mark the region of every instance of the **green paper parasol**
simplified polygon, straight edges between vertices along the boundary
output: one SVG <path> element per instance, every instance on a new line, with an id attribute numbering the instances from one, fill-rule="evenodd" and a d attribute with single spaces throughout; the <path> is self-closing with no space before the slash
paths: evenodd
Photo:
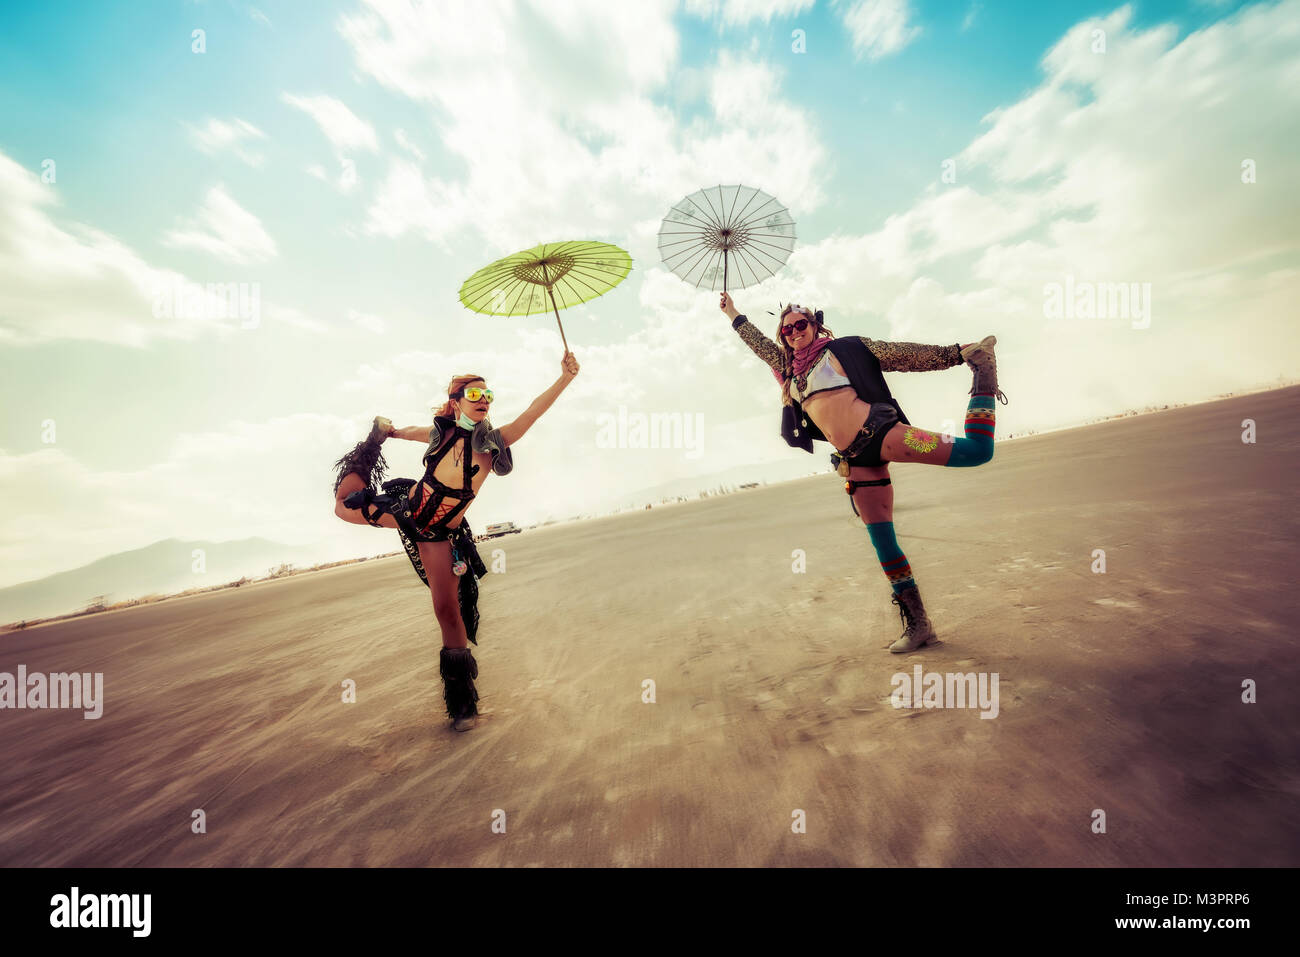
<path id="1" fill-rule="evenodd" d="M 558 310 L 581 304 L 606 293 L 624 279 L 631 271 L 632 259 L 626 251 L 614 245 L 593 241 L 570 241 L 543 244 L 503 258 L 480 270 L 465 281 L 460 290 L 460 302 L 471 310 L 490 315 L 519 316 L 554 311 L 566 352 L 568 348 Z"/>

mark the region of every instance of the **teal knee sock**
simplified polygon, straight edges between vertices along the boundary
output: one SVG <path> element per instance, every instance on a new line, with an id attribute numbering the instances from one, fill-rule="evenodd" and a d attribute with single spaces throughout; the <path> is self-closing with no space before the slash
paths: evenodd
<path id="1" fill-rule="evenodd" d="M 895 594 L 915 585 L 910 566 L 896 539 L 893 522 L 869 523 L 866 527 L 882 567 L 893 588 Z"/>
<path id="2" fill-rule="evenodd" d="M 946 464 L 950 467 L 971 467 L 986 463 L 992 459 L 994 450 L 995 398 L 991 395 L 975 395 L 970 399 L 965 420 L 965 438 L 955 438 L 951 456 Z"/>

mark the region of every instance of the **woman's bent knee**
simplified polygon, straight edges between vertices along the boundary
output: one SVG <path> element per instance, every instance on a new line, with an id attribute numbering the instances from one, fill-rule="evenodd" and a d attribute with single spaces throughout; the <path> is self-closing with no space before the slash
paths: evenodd
<path id="1" fill-rule="evenodd" d="M 974 467 L 985 464 L 992 460 L 994 453 L 994 446 L 992 442 L 980 442 L 965 438 L 959 438 L 955 440 L 949 459 L 945 464 L 950 467 Z"/>

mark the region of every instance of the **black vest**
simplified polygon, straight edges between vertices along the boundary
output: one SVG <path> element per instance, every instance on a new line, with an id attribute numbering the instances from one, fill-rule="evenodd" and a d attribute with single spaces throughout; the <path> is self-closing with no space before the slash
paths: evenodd
<path id="1" fill-rule="evenodd" d="M 885 382 L 879 361 L 858 336 L 834 338 L 826 347 L 839 362 L 860 399 L 869 403 L 886 402 L 894 406 L 902 423 L 910 424 Z M 783 406 L 781 434 L 789 446 L 801 448 L 812 454 L 812 441 L 828 441 L 815 423 L 803 413 L 801 404 L 796 401 L 793 405 Z"/>

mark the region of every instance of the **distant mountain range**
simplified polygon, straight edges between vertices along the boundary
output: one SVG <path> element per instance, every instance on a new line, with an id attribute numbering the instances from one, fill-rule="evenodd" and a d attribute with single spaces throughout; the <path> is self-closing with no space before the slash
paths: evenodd
<path id="1" fill-rule="evenodd" d="M 0 624 L 39 618 L 81 610 L 97 600 L 107 604 L 148 595 L 167 594 L 231 582 L 243 577 L 263 577 L 282 563 L 314 563 L 312 548 L 285 545 L 259 537 L 227 542 L 165 540 L 137 549 L 108 556 L 82 567 L 0 589 Z M 202 551 L 201 565 L 195 552 Z"/>

